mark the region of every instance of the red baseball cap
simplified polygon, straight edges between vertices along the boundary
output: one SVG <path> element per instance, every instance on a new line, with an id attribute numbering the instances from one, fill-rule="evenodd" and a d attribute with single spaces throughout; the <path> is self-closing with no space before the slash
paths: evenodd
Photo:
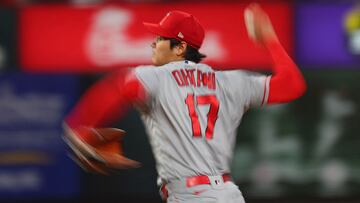
<path id="1" fill-rule="evenodd" d="M 201 47 L 205 35 L 203 28 L 197 19 L 192 15 L 185 12 L 179 11 L 169 11 L 166 15 L 160 22 L 159 24 L 152 23 L 148 23 L 144 22 L 144 26 L 151 32 L 160 36 L 165 37 L 178 39 L 178 40 L 187 42 L 191 46 L 197 49 Z"/>

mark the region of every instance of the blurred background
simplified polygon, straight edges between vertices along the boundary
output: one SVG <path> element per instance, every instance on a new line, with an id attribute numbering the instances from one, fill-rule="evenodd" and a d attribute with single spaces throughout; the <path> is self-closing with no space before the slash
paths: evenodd
<path id="1" fill-rule="evenodd" d="M 170 10 L 182 10 L 194 14 L 206 29 L 206 38 L 201 51 L 209 57 L 204 61 L 218 69 L 248 69 L 256 71 L 270 71 L 271 63 L 268 53 L 261 47 L 254 45 L 247 37 L 243 20 L 243 10 L 250 1 L 234 0 L 189 1 L 171 0 L 0 0 L 0 202 L 88 202 L 109 203 L 131 202 L 144 203 L 161 202 L 156 184 L 155 164 L 145 132 L 138 115 L 134 110 L 114 126 L 127 130 L 128 135 L 125 139 L 125 151 L 129 157 L 143 163 L 143 168 L 120 171 L 111 176 L 103 176 L 86 173 L 76 166 L 67 155 L 66 147 L 61 138 L 62 131 L 61 127 L 62 119 L 88 87 L 104 75 L 114 70 L 144 64 L 150 64 L 152 35 L 148 33 L 142 25 L 142 21 L 157 22 Z M 250 110 L 243 119 L 239 129 L 234 161 L 232 167 L 232 175 L 249 203 L 282 202 L 360 202 L 360 77 L 360 2 L 348 0 L 340 1 L 299 1 L 266 0 L 258 1 L 270 15 L 281 42 L 303 72 L 308 84 L 308 91 L 302 98 L 292 103 Z"/>

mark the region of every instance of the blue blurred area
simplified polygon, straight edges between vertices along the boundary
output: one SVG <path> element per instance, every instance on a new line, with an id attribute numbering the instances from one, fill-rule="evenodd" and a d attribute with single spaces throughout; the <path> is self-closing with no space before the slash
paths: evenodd
<path id="1" fill-rule="evenodd" d="M 58 198 L 66 198 L 73 197 L 79 194 L 80 190 L 79 185 L 80 185 L 79 168 L 67 157 L 65 147 L 61 137 L 62 133 L 62 121 L 64 116 L 69 110 L 74 103 L 79 91 L 77 77 L 69 75 L 63 75 L 29 74 L 17 72 L 11 73 L 1 73 L 0 78 L 0 187 L 0 199 L 11 199 Z"/>

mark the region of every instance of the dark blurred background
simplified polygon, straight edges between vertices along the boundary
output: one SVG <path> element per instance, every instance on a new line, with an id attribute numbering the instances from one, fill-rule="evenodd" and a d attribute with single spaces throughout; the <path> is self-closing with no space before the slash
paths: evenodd
<path id="1" fill-rule="evenodd" d="M 271 63 L 268 53 L 261 47 L 254 45 L 247 37 L 243 20 L 243 10 L 251 1 L 219 0 L 203 1 L 157 0 L 0 0 L 0 202 L 57 202 L 61 203 L 80 202 L 108 203 L 133 202 L 161 202 L 156 184 L 156 173 L 154 159 L 141 121 L 135 110 L 130 111 L 125 118 L 113 125 L 128 131 L 125 141 L 125 151 L 128 156 L 143 163 L 143 168 L 119 171 L 110 176 L 102 176 L 83 172 L 67 155 L 67 149 L 61 138 L 63 118 L 88 87 L 110 71 L 150 63 L 152 36 L 142 26 L 142 21 L 157 22 L 170 10 L 183 10 L 194 14 L 206 28 L 206 38 L 201 51 L 209 57 L 204 61 L 218 69 L 248 69 L 256 71 L 269 71 Z M 266 107 L 249 111 L 239 128 L 232 171 L 232 175 L 249 203 L 326 202 L 360 202 L 360 45 L 360 4 L 355 1 L 301 1 L 266 0 L 258 1 L 270 15 L 281 42 L 303 72 L 308 84 L 308 91 L 302 98 L 289 104 Z"/>

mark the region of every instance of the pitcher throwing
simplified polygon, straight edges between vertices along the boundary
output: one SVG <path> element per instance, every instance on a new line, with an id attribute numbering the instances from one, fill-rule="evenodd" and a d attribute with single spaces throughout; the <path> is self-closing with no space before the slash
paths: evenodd
<path id="1" fill-rule="evenodd" d="M 154 66 L 143 66 L 137 67 L 126 73 L 115 73 L 95 84 L 85 95 L 65 120 L 68 141 L 76 151 L 80 162 L 86 169 L 102 173 L 107 168 L 126 168 L 137 167 L 138 163 L 124 157 L 118 147 L 109 148 L 104 154 L 104 142 L 114 142 L 113 136 L 107 141 L 98 129 L 114 121 L 114 112 L 131 104 L 138 108 L 147 131 L 155 158 L 158 174 L 158 181 L 164 200 L 168 202 L 198 202 L 243 203 L 244 199 L 239 189 L 232 181 L 230 168 L 236 137 L 236 131 L 243 115 L 249 108 L 272 104 L 290 102 L 304 94 L 306 87 L 302 74 L 280 44 L 267 14 L 255 3 L 245 9 L 245 16 L 249 37 L 266 48 L 273 59 L 272 75 L 268 76 L 240 70 L 224 71 L 214 71 L 209 65 L 198 63 L 206 56 L 198 52 L 204 38 L 204 29 L 193 15 L 179 11 L 170 11 L 158 24 L 144 23 L 145 27 L 157 36 L 151 46 L 153 51 L 152 60 Z"/>

